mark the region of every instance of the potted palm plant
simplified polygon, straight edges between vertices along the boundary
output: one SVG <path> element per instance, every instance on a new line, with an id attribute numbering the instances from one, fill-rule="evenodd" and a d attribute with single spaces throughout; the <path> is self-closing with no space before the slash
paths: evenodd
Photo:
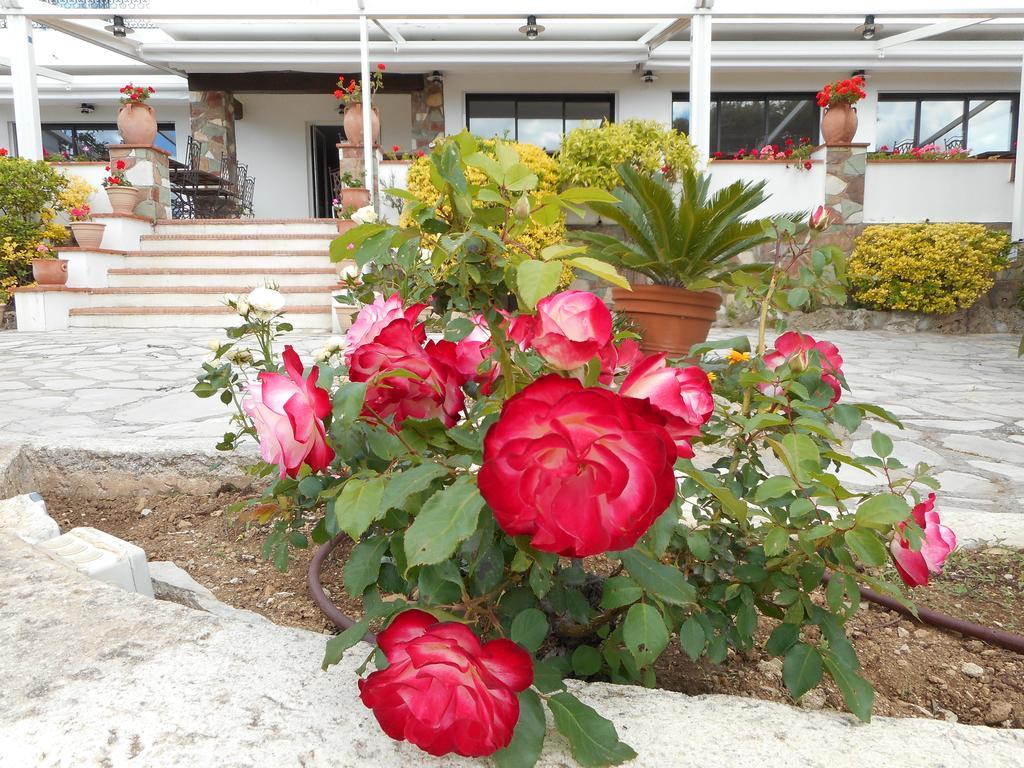
<path id="1" fill-rule="evenodd" d="M 590 207 L 605 220 L 620 225 L 626 236 L 624 240 L 594 231 L 576 234 L 591 246 L 591 254 L 605 261 L 618 264 L 650 279 L 653 284 L 633 284 L 631 290 L 616 288 L 613 292 L 615 307 L 632 318 L 642 328 L 644 351 L 686 355 L 692 345 L 705 341 L 722 299 L 712 288 L 741 267 L 734 257 L 774 238 L 766 219 L 743 220 L 766 199 L 765 182 L 749 183 L 738 181 L 711 194 L 709 177 L 686 167 L 678 173 L 678 192 L 660 175 L 645 175 L 624 164 L 617 168 L 623 185 L 612 192 L 619 204 L 590 203 Z"/>

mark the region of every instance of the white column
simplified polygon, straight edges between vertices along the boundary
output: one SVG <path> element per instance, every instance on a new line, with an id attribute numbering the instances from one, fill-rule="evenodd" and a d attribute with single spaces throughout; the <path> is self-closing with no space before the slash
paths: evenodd
<path id="1" fill-rule="evenodd" d="M 372 82 L 370 75 L 368 32 L 368 20 L 365 14 L 360 16 L 360 45 L 362 112 L 364 144 L 364 156 L 365 186 L 370 192 L 372 205 L 376 206 L 376 199 L 374 179 L 374 153 L 371 117 L 372 113 Z"/>
<path id="2" fill-rule="evenodd" d="M 31 22 L 27 16 L 6 15 L 8 44 L 10 55 L 18 153 L 22 157 L 37 160 L 42 159 L 42 144 L 35 61 Z"/>
<path id="3" fill-rule="evenodd" d="M 1014 190 L 1013 196 L 1012 223 L 1012 240 L 1018 241 L 1024 238 L 1024 146 L 1021 146 L 1021 141 L 1024 141 L 1024 57 L 1022 57 L 1021 82 L 1021 106 L 1018 110 L 1017 135 L 1017 146 L 1015 152 Z"/>
<path id="4" fill-rule="evenodd" d="M 708 12 L 696 11 L 691 19 L 690 32 L 691 47 L 689 76 L 690 118 L 690 138 L 697 151 L 699 166 L 703 168 L 707 166 L 710 154 L 711 126 L 711 40 L 712 18 Z"/>

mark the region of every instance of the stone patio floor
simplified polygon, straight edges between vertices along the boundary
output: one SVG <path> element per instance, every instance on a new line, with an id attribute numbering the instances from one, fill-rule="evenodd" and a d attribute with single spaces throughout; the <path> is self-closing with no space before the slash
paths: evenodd
<path id="1" fill-rule="evenodd" d="M 845 373 L 852 390 L 843 399 L 881 404 L 904 421 L 905 429 L 874 423 L 895 438 L 895 455 L 909 465 L 923 460 L 933 466 L 942 485 L 940 511 L 964 541 L 999 541 L 1024 546 L 1024 362 L 1016 357 L 1018 338 L 1008 335 L 949 336 L 887 332 L 833 331 L 817 335 L 837 344 L 843 356 Z M 88 330 L 42 333 L 0 332 L 0 441 L 77 449 L 138 450 L 209 450 L 223 433 L 229 411 L 215 398 L 200 400 L 189 392 L 201 362 L 211 357 L 206 344 L 216 331 Z M 327 336 L 294 333 L 289 340 L 306 362 Z M 855 449 L 869 454 L 869 427 L 855 434 Z M 873 484 L 872 479 L 856 470 L 842 474 L 850 484 Z M 740 335 L 741 331 L 726 329 L 716 332 L 717 339 Z"/>

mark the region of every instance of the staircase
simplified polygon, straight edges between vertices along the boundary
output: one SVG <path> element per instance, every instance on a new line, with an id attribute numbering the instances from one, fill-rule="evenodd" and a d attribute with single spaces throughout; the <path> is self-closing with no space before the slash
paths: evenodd
<path id="1" fill-rule="evenodd" d="M 338 234 L 334 219 L 284 220 L 230 219 L 222 220 L 161 220 L 156 223 L 153 234 L 140 236 L 139 250 L 125 252 L 123 267 L 107 269 L 107 287 L 85 289 L 90 296 L 89 305 L 69 309 L 68 326 L 74 328 L 122 328 L 199 327 L 221 328 L 234 323 L 234 312 L 223 304 L 222 297 L 225 293 L 243 294 L 260 285 L 274 285 L 287 298 L 285 317 L 296 328 L 330 331 L 332 327 L 332 291 L 337 288 L 339 266 L 329 261 L 328 246 Z"/>

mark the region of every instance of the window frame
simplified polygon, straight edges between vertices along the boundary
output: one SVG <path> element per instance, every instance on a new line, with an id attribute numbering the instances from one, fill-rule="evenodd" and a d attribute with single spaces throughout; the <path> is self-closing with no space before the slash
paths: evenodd
<path id="1" fill-rule="evenodd" d="M 608 92 L 586 93 L 577 92 L 569 93 L 554 92 L 548 93 L 466 93 L 464 103 L 464 127 L 470 131 L 470 110 L 472 102 L 512 101 L 514 106 L 513 123 L 515 135 L 509 138 L 518 142 L 519 102 L 529 103 L 546 102 L 561 102 L 562 136 L 566 134 L 565 125 L 566 119 L 565 108 L 568 103 L 606 102 L 608 106 L 608 122 L 614 124 L 616 116 L 616 103 L 615 94 Z"/>
<path id="2" fill-rule="evenodd" d="M 1003 150 L 994 150 L 998 152 L 1012 152 L 1017 138 L 1018 117 L 1020 106 L 1019 94 L 1011 91 L 998 91 L 964 92 L 898 92 L 878 93 L 878 103 L 891 102 L 914 102 L 914 134 L 912 138 L 915 147 L 921 146 L 921 106 L 923 101 L 952 101 L 961 100 L 963 104 L 962 115 L 962 132 L 963 146 L 969 149 L 970 111 L 970 102 L 981 100 L 1009 100 L 1011 104 L 1011 117 L 1010 146 Z"/>
<path id="3" fill-rule="evenodd" d="M 713 104 L 731 100 L 739 100 L 761 101 L 765 102 L 763 113 L 762 130 L 761 136 L 767 135 L 768 125 L 768 115 L 767 102 L 771 100 L 806 100 L 811 104 L 816 116 L 816 127 L 811 133 L 812 143 L 818 143 L 820 135 L 821 116 L 820 109 L 816 106 L 815 93 L 804 91 L 773 91 L 769 92 L 741 91 L 722 91 L 711 93 L 711 100 Z M 711 151 L 721 151 L 721 119 L 712 120 L 711 131 Z M 671 96 L 672 107 L 678 101 L 684 101 L 691 104 L 691 123 L 692 121 L 692 104 L 689 91 L 672 91 Z M 720 115 L 720 107 L 713 114 Z"/>
<path id="4" fill-rule="evenodd" d="M 94 123 L 82 122 L 45 122 L 40 125 L 41 131 L 51 130 L 60 131 L 70 131 L 71 135 L 72 149 L 75 150 L 69 153 L 73 156 L 83 154 L 80 150 L 78 139 L 78 131 L 100 130 L 105 131 L 119 131 L 116 122 L 98 122 Z M 158 122 L 157 127 L 158 134 L 162 134 L 166 137 L 165 131 L 169 130 L 174 132 L 175 136 L 174 146 L 177 150 L 177 125 L 173 122 Z"/>

